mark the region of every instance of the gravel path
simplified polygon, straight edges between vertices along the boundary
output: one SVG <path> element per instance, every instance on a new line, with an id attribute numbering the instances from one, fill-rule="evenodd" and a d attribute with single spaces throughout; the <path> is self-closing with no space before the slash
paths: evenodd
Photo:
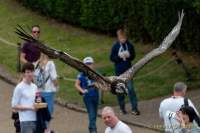
<path id="1" fill-rule="evenodd" d="M 87 122 L 88 124 L 87 118 L 87 114 L 78 112 L 56 105 L 55 108 L 54 119 L 52 120 L 51 127 L 59 133 L 88 133 L 87 128 Z M 0 81 L 0 103 L 1 107 L 0 112 L 0 125 L 1 133 L 14 133 L 13 121 L 12 121 L 10 117 L 11 115 L 11 111 L 10 104 L 12 93 L 14 86 L 11 85 L 1 80 Z M 133 126 L 129 126 L 134 130 L 134 133 L 155 133 L 157 132 L 153 131 L 143 128 Z M 98 127 L 98 131 L 99 133 L 103 133 L 105 128 L 105 126 L 100 118 L 99 117 L 97 121 Z"/>

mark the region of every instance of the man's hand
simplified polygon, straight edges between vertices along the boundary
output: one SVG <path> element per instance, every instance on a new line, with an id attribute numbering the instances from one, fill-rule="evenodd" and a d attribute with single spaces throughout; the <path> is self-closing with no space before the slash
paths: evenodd
<path id="1" fill-rule="evenodd" d="M 88 93 L 88 90 L 87 89 L 83 89 L 82 92 L 82 94 L 84 94 Z"/>
<path id="2" fill-rule="evenodd" d="M 184 121 L 182 113 L 180 111 L 176 112 L 177 118 L 177 119 L 180 123 L 182 128 L 185 128 L 186 126 L 185 121 Z"/>
<path id="3" fill-rule="evenodd" d="M 35 106 L 31 106 L 30 109 L 30 110 L 35 111 L 37 111 L 37 108 Z"/>

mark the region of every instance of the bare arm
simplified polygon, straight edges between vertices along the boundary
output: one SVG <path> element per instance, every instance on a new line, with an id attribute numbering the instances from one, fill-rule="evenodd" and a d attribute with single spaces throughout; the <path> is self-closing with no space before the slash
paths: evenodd
<path id="1" fill-rule="evenodd" d="M 20 55 L 20 60 L 22 64 L 24 64 L 28 62 L 25 58 L 25 53 L 22 52 Z"/>
<path id="2" fill-rule="evenodd" d="M 55 87 L 58 88 L 58 80 L 56 79 L 52 81 Z"/>
<path id="3" fill-rule="evenodd" d="M 21 105 L 17 105 L 11 108 L 14 109 L 16 111 L 21 111 L 30 110 L 35 111 L 35 107 L 33 106 L 27 106 Z"/>
<path id="4" fill-rule="evenodd" d="M 36 110 L 35 109 L 34 105 L 27 105 L 29 106 L 21 104 L 20 105 L 21 95 L 22 97 L 21 90 L 21 89 L 17 87 L 14 89 L 14 91 L 11 103 L 12 109 L 18 111 L 32 110 Z"/>
<path id="5" fill-rule="evenodd" d="M 75 86 L 78 91 L 82 93 L 85 93 L 87 91 L 85 90 L 82 88 L 81 88 L 80 84 L 80 80 L 77 79 L 75 82 Z"/>

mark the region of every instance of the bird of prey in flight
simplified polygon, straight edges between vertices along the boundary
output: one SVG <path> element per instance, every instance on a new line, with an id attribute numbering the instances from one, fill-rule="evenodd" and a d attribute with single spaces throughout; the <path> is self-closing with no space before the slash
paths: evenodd
<path id="1" fill-rule="evenodd" d="M 78 59 L 62 51 L 50 47 L 42 42 L 42 41 L 34 39 L 22 26 L 18 25 L 16 29 L 16 32 L 18 35 L 22 40 L 30 42 L 35 46 L 40 49 L 41 52 L 53 58 L 59 59 L 65 63 L 79 71 L 84 72 L 89 78 L 94 80 L 96 81 L 94 85 L 96 88 L 107 91 L 111 91 L 114 94 L 118 95 L 122 95 L 127 94 L 127 88 L 126 84 L 128 80 L 132 80 L 135 74 L 149 62 L 153 59 L 166 51 L 172 44 L 180 32 L 181 27 L 184 15 L 184 13 L 182 10 L 181 15 L 179 12 L 179 18 L 177 23 L 173 28 L 171 31 L 164 39 L 161 43 L 160 46 L 154 49 L 148 53 L 141 59 L 137 62 L 129 69 L 125 72 L 119 76 L 115 76 L 105 77 L 96 72 L 87 66 Z"/>

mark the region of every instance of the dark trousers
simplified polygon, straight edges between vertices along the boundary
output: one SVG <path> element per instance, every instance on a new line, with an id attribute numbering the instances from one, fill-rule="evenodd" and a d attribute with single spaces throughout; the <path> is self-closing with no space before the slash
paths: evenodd
<path id="1" fill-rule="evenodd" d="M 128 89 L 128 94 L 132 109 L 132 111 L 136 111 L 137 109 L 137 97 L 134 89 L 133 82 L 131 79 L 130 82 L 129 80 L 127 85 Z M 125 96 L 124 95 L 121 95 L 117 96 L 117 97 L 120 108 L 120 110 L 125 111 L 126 110 L 125 107 Z"/>

